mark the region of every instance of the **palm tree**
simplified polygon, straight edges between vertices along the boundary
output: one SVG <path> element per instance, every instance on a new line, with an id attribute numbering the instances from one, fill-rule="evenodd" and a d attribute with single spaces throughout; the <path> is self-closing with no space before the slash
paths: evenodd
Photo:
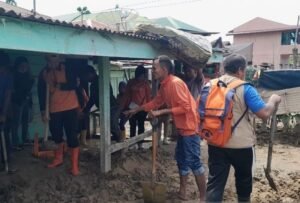
<path id="1" fill-rule="evenodd" d="M 15 0 L 6 0 L 6 3 L 14 6 L 17 6 L 17 4 Z"/>

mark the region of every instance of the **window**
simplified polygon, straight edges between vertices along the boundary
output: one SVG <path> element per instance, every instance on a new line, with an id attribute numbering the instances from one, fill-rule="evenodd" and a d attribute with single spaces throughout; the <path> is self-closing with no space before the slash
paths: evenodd
<path id="1" fill-rule="evenodd" d="M 282 32 L 281 39 L 281 44 L 284 45 L 294 45 L 295 43 L 295 32 L 297 31 L 293 30 L 295 31 L 288 31 Z M 300 44 L 300 33 L 298 30 L 298 33 L 297 44 Z"/>

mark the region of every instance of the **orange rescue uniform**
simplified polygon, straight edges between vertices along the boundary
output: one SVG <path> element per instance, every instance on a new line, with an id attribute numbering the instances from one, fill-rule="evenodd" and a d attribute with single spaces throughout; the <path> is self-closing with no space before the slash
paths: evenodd
<path id="1" fill-rule="evenodd" d="M 77 96 L 75 90 L 65 91 L 60 90 L 58 86 L 61 84 L 68 82 L 66 81 L 65 68 L 61 67 L 56 69 L 52 69 L 49 71 L 44 71 L 44 77 L 45 81 L 49 84 L 50 93 L 49 110 L 50 113 L 54 113 L 59 112 L 75 109 L 79 107 L 79 104 Z"/>
<path id="2" fill-rule="evenodd" d="M 198 116 L 196 107 L 196 103 L 189 90 L 186 84 L 180 78 L 170 75 L 160 83 L 161 85 L 156 97 L 148 103 L 143 105 L 144 110 L 148 111 L 160 108 L 164 103 L 171 109 L 174 122 L 177 129 L 180 135 L 185 136 L 195 135 L 197 131 L 198 127 Z"/>

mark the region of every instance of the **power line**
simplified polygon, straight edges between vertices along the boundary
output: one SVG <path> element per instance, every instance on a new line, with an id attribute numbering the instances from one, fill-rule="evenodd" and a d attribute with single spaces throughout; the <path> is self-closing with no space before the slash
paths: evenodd
<path id="1" fill-rule="evenodd" d="M 130 4 L 123 6 L 119 6 L 122 8 L 133 10 L 139 10 L 151 8 L 155 8 L 169 6 L 182 4 L 191 3 L 199 1 L 203 1 L 201 0 L 180 0 L 182 1 L 174 0 L 153 0 L 149 1 L 146 1 L 134 4 Z M 108 9 L 102 10 L 102 12 L 105 11 L 113 11 L 117 9 L 113 8 L 110 8 Z M 150 5 L 149 4 L 159 3 L 157 2 L 164 3 L 166 4 Z M 147 4 L 147 6 L 143 6 L 146 4 Z M 135 7 L 136 6 L 138 7 Z"/>
<path id="2" fill-rule="evenodd" d="M 138 3 L 124 5 L 123 7 L 131 7 L 143 5 L 147 4 L 151 4 L 157 2 L 161 2 L 164 0 L 153 0 L 149 1 L 145 1 Z"/>
<path id="3" fill-rule="evenodd" d="M 171 2 L 167 4 L 158 5 L 148 6 L 133 8 L 136 10 L 140 10 L 152 8 L 156 8 L 170 6 L 174 6 L 182 4 L 192 3 L 194 2 L 201 1 L 203 0 L 183 0 L 185 1 L 180 1 L 171 3 Z"/>

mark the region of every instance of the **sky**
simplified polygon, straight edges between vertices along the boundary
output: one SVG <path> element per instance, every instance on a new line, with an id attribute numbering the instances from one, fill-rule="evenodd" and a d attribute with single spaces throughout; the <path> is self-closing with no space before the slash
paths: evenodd
<path id="1" fill-rule="evenodd" d="M 139 14 L 150 18 L 154 18 L 170 16 L 190 24 L 206 31 L 213 32 L 220 32 L 220 34 L 211 36 L 211 40 L 218 38 L 220 35 L 225 40 L 231 40 L 231 37 L 226 36 L 226 33 L 238 26 L 256 17 L 260 17 L 286 24 L 293 25 L 297 25 L 297 19 L 300 14 L 300 0 L 36 0 L 37 12 L 47 15 L 52 17 L 71 13 L 75 13 L 78 6 L 87 6 L 91 12 L 95 12 L 114 8 L 118 4 L 121 8 L 123 7 L 135 9 Z M 33 0 L 15 0 L 19 6 L 26 8 L 30 10 L 33 8 Z"/>

